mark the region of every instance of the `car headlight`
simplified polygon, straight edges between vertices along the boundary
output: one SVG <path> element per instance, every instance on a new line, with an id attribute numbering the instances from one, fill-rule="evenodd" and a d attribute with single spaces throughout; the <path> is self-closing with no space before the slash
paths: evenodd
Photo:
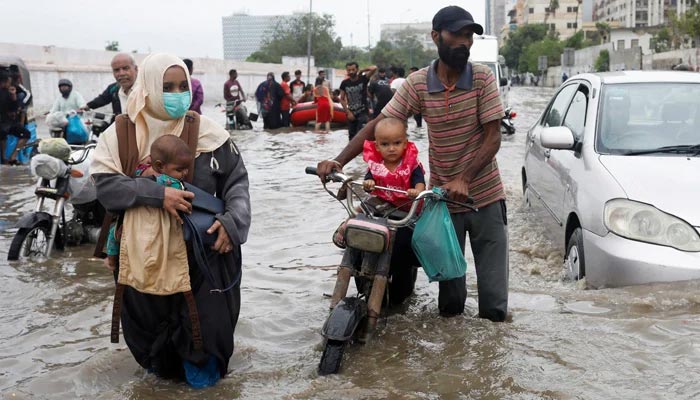
<path id="1" fill-rule="evenodd" d="M 684 251 L 700 252 L 700 235 L 690 224 L 679 218 L 661 211 L 650 205 L 625 199 L 615 199 L 607 202 L 604 211 L 604 223 L 608 230 L 620 236 L 649 243 L 672 247 Z"/>

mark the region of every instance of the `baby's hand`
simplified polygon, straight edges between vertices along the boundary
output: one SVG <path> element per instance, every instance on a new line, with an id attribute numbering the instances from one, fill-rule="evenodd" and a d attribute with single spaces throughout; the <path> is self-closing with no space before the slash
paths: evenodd
<path id="1" fill-rule="evenodd" d="M 366 179 L 363 183 L 364 190 L 368 192 L 370 192 L 374 190 L 375 185 L 375 181 L 371 179 L 367 180 Z"/>
<path id="2" fill-rule="evenodd" d="M 419 195 L 421 191 L 417 189 L 413 188 L 407 190 L 407 194 L 409 198 L 415 198 Z"/>

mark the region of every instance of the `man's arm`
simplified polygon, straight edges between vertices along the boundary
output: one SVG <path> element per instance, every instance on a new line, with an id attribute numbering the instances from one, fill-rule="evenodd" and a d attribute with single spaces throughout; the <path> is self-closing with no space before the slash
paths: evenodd
<path id="1" fill-rule="evenodd" d="M 94 99 L 87 103 L 87 107 L 91 109 L 96 109 L 104 106 L 111 103 L 113 99 L 111 90 L 113 85 L 109 85 L 103 92 Z"/>
<path id="2" fill-rule="evenodd" d="M 368 79 L 372 77 L 376 72 L 378 68 L 374 65 L 365 68 L 360 71 L 361 74 L 365 74 L 363 75 Z"/>
<path id="3" fill-rule="evenodd" d="M 193 94 L 191 103 L 190 110 L 198 108 L 203 104 L 203 89 L 201 83 L 200 83 L 195 90 Z"/>

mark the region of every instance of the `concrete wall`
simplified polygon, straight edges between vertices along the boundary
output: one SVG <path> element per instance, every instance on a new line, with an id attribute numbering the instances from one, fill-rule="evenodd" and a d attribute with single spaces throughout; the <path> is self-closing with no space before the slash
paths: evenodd
<path id="1" fill-rule="evenodd" d="M 35 114 L 39 115 L 50 108 L 53 102 L 59 94 L 57 84 L 60 78 L 70 79 L 74 85 L 74 89 L 79 91 L 88 102 L 99 94 L 114 80 L 110 67 L 111 60 L 116 52 L 55 47 L 6 43 L 0 43 L 0 55 L 21 57 L 31 72 L 32 92 L 34 96 Z M 302 69 L 305 75 L 307 69 L 291 65 L 255 63 L 207 58 L 192 58 L 194 65 L 194 77 L 202 82 L 206 103 L 217 103 L 223 101 L 223 84 L 228 78 L 228 71 L 235 68 L 238 72 L 239 81 L 247 95 L 252 96 L 259 83 L 265 80 L 267 72 L 273 72 L 279 82 L 281 73 L 285 71 L 292 73 L 296 69 Z M 327 75 L 331 80 L 332 87 L 338 87 L 345 71 L 337 71 L 329 69 Z M 137 64 L 143 61 L 147 54 L 133 54 Z M 311 67 L 311 84 L 317 75 L 318 67 Z"/>
<path id="2" fill-rule="evenodd" d="M 614 51 L 610 53 L 610 71 L 638 70 L 642 70 L 642 48 L 638 46 L 634 48 Z"/>
<path id="3" fill-rule="evenodd" d="M 651 54 L 643 56 L 643 69 L 670 70 L 672 66 L 679 64 L 686 64 L 692 67 L 693 70 L 697 70 L 700 65 L 700 48 L 692 48 L 688 49 L 675 50 L 662 53 Z"/>

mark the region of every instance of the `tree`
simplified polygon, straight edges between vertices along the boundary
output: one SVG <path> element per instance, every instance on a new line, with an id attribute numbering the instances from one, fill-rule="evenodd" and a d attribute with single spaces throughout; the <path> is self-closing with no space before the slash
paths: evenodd
<path id="1" fill-rule="evenodd" d="M 119 42 L 117 41 L 107 41 L 106 43 L 105 50 L 110 51 L 119 51 Z"/>
<path id="2" fill-rule="evenodd" d="M 581 30 L 576 32 L 576 33 L 564 41 L 564 47 L 566 48 L 568 47 L 576 49 L 580 49 L 591 46 L 593 45 L 591 41 L 585 39 L 584 31 Z"/>
<path id="3" fill-rule="evenodd" d="M 530 24 L 518 27 L 515 31 L 511 32 L 505 42 L 501 49 L 501 53 L 506 60 L 506 64 L 510 69 L 525 72 L 525 70 L 520 68 L 521 64 L 520 59 L 524 53 L 524 50 L 527 44 L 539 41 L 545 38 L 547 34 L 547 26 L 544 24 Z"/>
<path id="4" fill-rule="evenodd" d="M 601 38 L 601 43 L 605 43 L 609 41 L 610 27 L 610 25 L 604 22 L 596 22 L 596 28 Z"/>
<path id="5" fill-rule="evenodd" d="M 671 35 L 668 28 L 664 27 L 653 36 L 651 40 L 651 46 L 655 53 L 665 52 L 671 48 L 672 42 Z"/>
<path id="6" fill-rule="evenodd" d="M 598 57 L 595 62 L 595 70 L 598 72 L 602 72 L 609 71 L 609 66 L 610 62 L 609 51 L 607 50 L 601 50 Z"/>
<path id="7" fill-rule="evenodd" d="M 308 27 L 310 22 L 312 41 L 311 53 L 314 57 L 316 65 L 332 65 L 343 46 L 341 40 L 334 32 L 335 21 L 333 16 L 325 13 L 321 16 L 313 14 L 296 15 L 277 25 L 269 38 L 263 42 L 261 49 L 248 57 L 247 61 L 275 63 L 281 63 L 282 56 L 294 56 L 301 57 L 307 55 L 307 41 Z"/>
<path id="8" fill-rule="evenodd" d="M 539 73 L 538 68 L 538 56 L 547 56 L 549 66 L 556 66 L 560 64 L 560 59 L 563 52 L 564 43 L 554 38 L 547 37 L 542 40 L 526 45 L 518 67 L 518 72 L 524 72 Z"/>
<path id="9" fill-rule="evenodd" d="M 700 45 L 700 4 L 696 3 L 683 14 L 678 20 L 678 27 L 681 32 L 686 34 L 690 36 L 694 41 L 694 46 Z"/>

